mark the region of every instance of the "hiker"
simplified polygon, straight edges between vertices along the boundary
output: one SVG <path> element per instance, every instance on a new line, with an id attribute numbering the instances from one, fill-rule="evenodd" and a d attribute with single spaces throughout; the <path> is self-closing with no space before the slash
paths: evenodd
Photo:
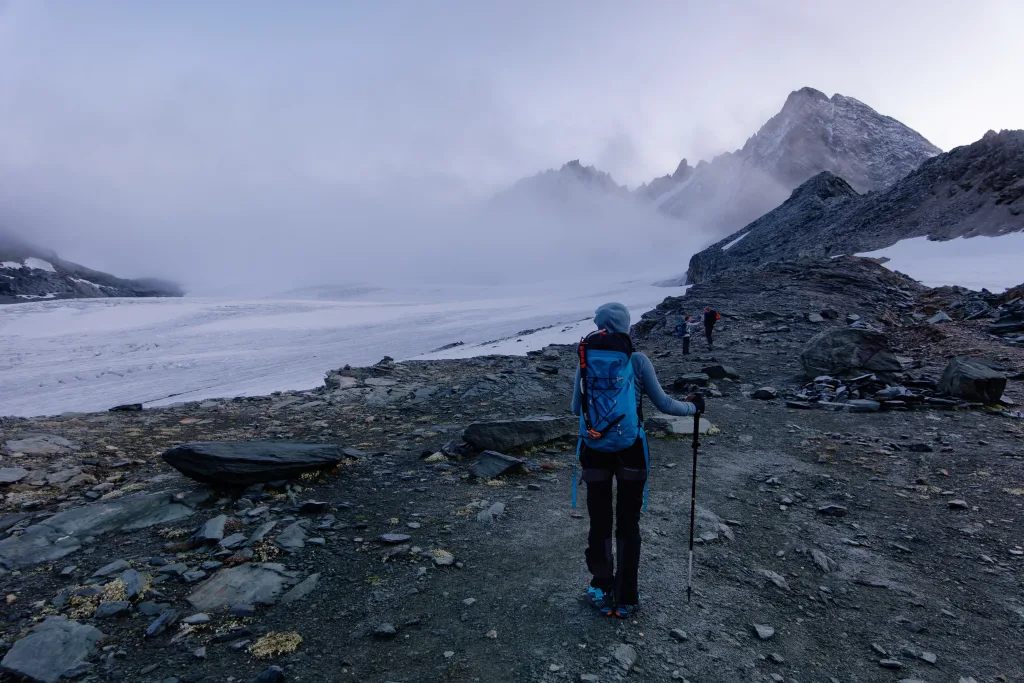
<path id="1" fill-rule="evenodd" d="M 709 349 L 713 349 L 713 339 L 712 337 L 713 329 L 716 323 L 720 318 L 720 314 L 709 307 L 704 307 L 703 324 L 706 338 Z"/>
<path id="2" fill-rule="evenodd" d="M 689 355 L 690 342 L 692 329 L 695 325 L 691 322 L 691 318 L 688 314 L 680 324 L 680 333 L 683 339 L 683 355 Z"/>
<path id="3" fill-rule="evenodd" d="M 578 458 L 586 488 L 590 528 L 585 559 L 592 578 L 587 594 L 590 603 L 603 615 L 629 618 L 639 605 L 638 570 L 641 545 L 639 522 L 641 508 L 645 505 L 649 456 L 646 438 L 642 428 L 642 400 L 645 392 L 659 411 L 670 415 L 689 416 L 706 409 L 701 396 L 688 396 L 686 402 L 677 401 L 664 394 L 648 356 L 633 350 L 629 336 L 630 316 L 628 309 L 620 303 L 608 303 L 597 309 L 594 321 L 598 329 L 582 340 L 579 347 L 581 367 L 577 369 L 571 409 L 581 421 Z M 617 479 L 615 549 L 613 553 L 613 478 Z M 574 476 L 573 503 L 575 507 L 575 481 Z"/>

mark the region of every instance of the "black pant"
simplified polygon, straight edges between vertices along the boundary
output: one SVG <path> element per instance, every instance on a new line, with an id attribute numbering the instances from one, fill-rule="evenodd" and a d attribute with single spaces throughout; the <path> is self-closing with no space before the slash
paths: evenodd
<path id="1" fill-rule="evenodd" d="M 588 545 L 585 555 L 588 568 L 592 575 L 591 586 L 607 591 L 614 589 L 617 604 L 634 605 L 638 603 L 638 569 L 641 546 L 639 523 L 647 472 L 643 440 L 637 439 L 633 446 L 623 451 L 606 453 L 583 448 L 580 457 L 584 480 L 587 485 L 587 505 L 590 521 Z M 615 532 L 616 548 L 613 555 L 612 537 L 613 527 L 613 477 L 618 480 L 615 510 L 617 525 Z M 618 573 L 615 572 L 615 554 L 618 559 Z"/>
<path id="2" fill-rule="evenodd" d="M 708 346 L 712 346 L 713 340 L 712 342 L 713 325 L 705 325 L 705 334 Z"/>
<path id="3" fill-rule="evenodd" d="M 685 335 L 683 338 L 683 354 L 688 355 L 690 346 L 690 335 Z"/>

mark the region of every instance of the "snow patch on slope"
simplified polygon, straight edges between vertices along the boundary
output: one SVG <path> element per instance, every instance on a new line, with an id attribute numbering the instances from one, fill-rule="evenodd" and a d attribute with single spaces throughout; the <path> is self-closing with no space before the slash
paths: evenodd
<path id="1" fill-rule="evenodd" d="M 11 269 L 19 269 L 23 268 L 23 264 L 13 261 L 5 261 L 0 263 L 0 268 Z"/>
<path id="2" fill-rule="evenodd" d="M 931 287 L 958 285 L 977 290 L 984 288 L 999 293 L 1024 282 L 1024 233 L 1016 232 L 994 237 L 959 238 L 946 241 L 931 241 L 926 237 L 917 237 L 903 240 L 887 248 L 857 255 L 863 257 L 890 259 L 882 265 L 892 270 L 899 271 Z"/>
<path id="3" fill-rule="evenodd" d="M 53 273 L 57 273 L 54 267 L 50 262 L 33 257 L 25 258 L 25 267 L 32 269 L 41 270 Z"/>
<path id="4" fill-rule="evenodd" d="M 722 251 L 726 251 L 738 243 L 751 233 L 749 231 L 731 241 L 722 247 L 721 248 Z"/>

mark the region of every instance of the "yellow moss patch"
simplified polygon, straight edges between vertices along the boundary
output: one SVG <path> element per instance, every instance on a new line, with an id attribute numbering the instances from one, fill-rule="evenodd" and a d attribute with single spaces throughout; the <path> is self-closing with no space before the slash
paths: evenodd
<path id="1" fill-rule="evenodd" d="M 259 659 L 263 659 L 295 652 L 303 641 L 302 636 L 295 632 L 287 632 L 281 633 L 271 632 L 256 641 L 249 649 L 250 654 Z"/>
<path id="2" fill-rule="evenodd" d="M 132 483 L 103 495 L 100 500 L 108 500 L 118 498 L 132 492 L 143 490 L 146 488 L 145 484 L 139 483 Z"/>
<path id="3" fill-rule="evenodd" d="M 255 557 L 259 558 L 260 562 L 267 562 L 281 555 L 282 553 L 281 549 L 269 541 L 264 540 L 254 544 L 253 549 Z"/>
<path id="4" fill-rule="evenodd" d="M 101 602 L 116 601 L 127 601 L 127 592 L 125 583 L 119 578 L 103 586 L 103 591 L 99 597 Z"/>
<path id="5" fill-rule="evenodd" d="M 100 603 L 97 597 L 83 598 L 85 597 L 72 596 L 68 603 L 70 608 L 69 615 L 74 619 L 81 619 L 91 617 Z"/>
<path id="6" fill-rule="evenodd" d="M 158 533 L 162 538 L 169 540 L 179 540 L 188 537 L 191 533 L 188 529 L 182 528 L 165 528 L 159 530 Z"/>

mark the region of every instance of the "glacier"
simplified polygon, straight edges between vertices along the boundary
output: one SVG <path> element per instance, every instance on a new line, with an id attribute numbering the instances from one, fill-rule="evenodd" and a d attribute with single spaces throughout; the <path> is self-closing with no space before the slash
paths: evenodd
<path id="1" fill-rule="evenodd" d="M 613 300 L 629 305 L 635 321 L 667 296 L 680 294 L 684 288 L 655 287 L 647 279 L 608 283 L 601 280 L 545 283 L 524 286 L 355 288 L 341 291 L 337 299 L 301 298 L 228 299 L 224 298 L 115 298 L 42 301 L 0 307 L 0 415 L 33 416 L 104 410 L 119 404 L 141 403 L 148 407 L 213 398 L 268 394 L 275 391 L 310 389 L 321 384 L 326 371 L 346 364 L 369 365 L 387 355 L 397 359 L 460 357 L 498 353 L 524 353 L 550 343 L 574 341 L 592 327 L 589 319 L 598 305 Z M 464 344 L 445 351 L 434 351 L 457 341 Z"/>

